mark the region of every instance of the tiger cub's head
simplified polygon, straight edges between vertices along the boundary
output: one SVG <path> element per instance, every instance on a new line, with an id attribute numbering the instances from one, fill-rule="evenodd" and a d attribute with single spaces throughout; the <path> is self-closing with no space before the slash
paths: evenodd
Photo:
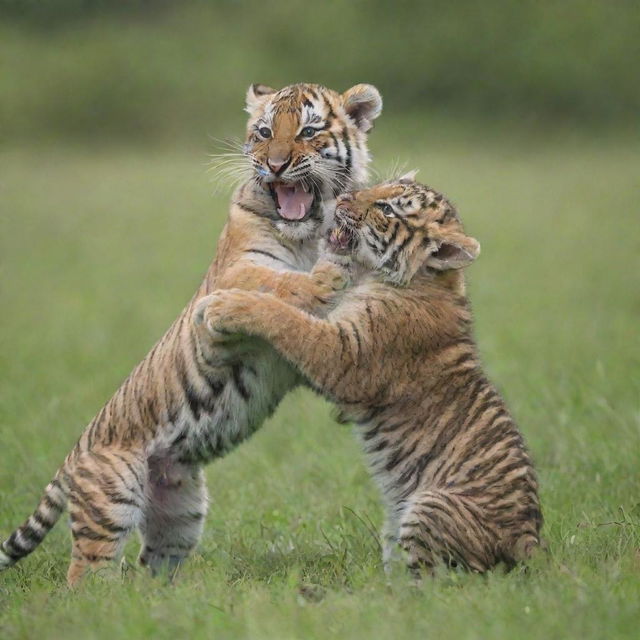
<path id="1" fill-rule="evenodd" d="M 335 214 L 335 225 L 330 231 L 328 237 L 329 249 L 335 253 L 352 256 L 354 260 L 369 269 L 382 272 L 387 280 L 399 285 L 406 285 L 421 268 L 443 271 L 465 267 L 479 255 L 480 247 L 478 241 L 466 234 L 454 206 L 440 193 L 414 180 L 415 171 L 403 177 L 368 188 L 339 196 Z"/>
<path id="2" fill-rule="evenodd" d="M 246 109 L 249 114 L 244 152 L 251 162 L 253 175 L 259 192 L 257 210 L 272 221 L 280 233 L 290 238 L 301 240 L 315 235 L 324 218 L 323 202 L 334 199 L 337 194 L 366 182 L 369 155 L 366 143 L 367 133 L 382 110 L 382 99 L 377 89 L 371 85 L 359 84 L 341 94 L 316 84 L 295 84 L 277 91 L 263 85 L 252 85 L 247 92 Z"/>

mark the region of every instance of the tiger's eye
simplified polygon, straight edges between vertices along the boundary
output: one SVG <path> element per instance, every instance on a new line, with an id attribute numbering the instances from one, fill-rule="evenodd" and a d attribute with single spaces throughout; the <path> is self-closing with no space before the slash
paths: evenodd
<path id="1" fill-rule="evenodd" d="M 392 207 L 388 203 L 384 202 L 378 202 L 377 205 L 385 216 L 390 217 L 395 217 L 395 213 Z"/>
<path id="2" fill-rule="evenodd" d="M 272 134 L 271 130 L 267 127 L 260 127 L 258 131 L 261 136 L 266 139 L 266 138 L 270 138 Z"/>
<path id="3" fill-rule="evenodd" d="M 310 138 L 314 136 L 316 132 L 316 130 L 312 127 L 307 126 L 302 129 L 300 133 L 301 136 L 306 138 Z"/>

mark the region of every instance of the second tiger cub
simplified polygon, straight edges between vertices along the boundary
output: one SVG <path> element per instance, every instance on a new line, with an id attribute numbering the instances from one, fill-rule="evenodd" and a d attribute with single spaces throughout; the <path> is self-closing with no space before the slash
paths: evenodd
<path id="1" fill-rule="evenodd" d="M 338 405 L 345 420 L 355 422 L 373 475 L 381 489 L 387 511 L 384 558 L 386 565 L 398 547 L 405 550 L 409 568 L 416 574 L 443 564 L 484 572 L 502 561 L 509 567 L 529 556 L 538 543 L 542 521 L 536 476 L 522 438 L 503 401 L 482 370 L 472 335 L 472 320 L 462 270 L 480 253 L 477 241 L 465 234 L 455 208 L 439 193 L 406 177 L 340 197 L 336 212 L 337 225 L 328 237 L 333 260 L 353 266 L 355 284 L 326 318 L 317 318 L 268 294 L 233 289 L 213 294 L 202 318 L 210 329 L 242 333 L 264 338 L 305 375 L 313 387 Z"/>

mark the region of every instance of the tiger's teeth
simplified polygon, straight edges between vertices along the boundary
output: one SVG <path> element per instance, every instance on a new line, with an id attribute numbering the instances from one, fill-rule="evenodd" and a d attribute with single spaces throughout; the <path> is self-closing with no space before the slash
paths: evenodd
<path id="1" fill-rule="evenodd" d="M 305 207 L 304 204 L 300 203 L 299 209 L 300 213 L 300 216 L 303 217 L 306 213 Z"/>

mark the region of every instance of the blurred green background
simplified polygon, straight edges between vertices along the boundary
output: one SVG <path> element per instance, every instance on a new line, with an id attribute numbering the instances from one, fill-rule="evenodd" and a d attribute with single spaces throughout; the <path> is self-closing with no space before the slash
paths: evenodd
<path id="1" fill-rule="evenodd" d="M 640 108 L 639 56 L 640 10 L 635 0 L 612 1 L 566 0 L 559 2 L 535 0 L 434 1 L 328 0 L 313 5 L 304 1 L 258 2 L 246 0 L 188 1 L 157 0 L 118 2 L 106 0 L 0 0 L 0 135 L 3 142 L 47 139 L 118 140 L 204 139 L 207 134 L 240 130 L 242 119 L 240 108 L 246 85 L 257 81 L 278 87 L 297 81 L 313 81 L 343 90 L 360 80 L 376 84 L 384 94 L 388 120 L 404 112 L 490 119 L 508 118 L 523 127 L 549 123 L 598 128 L 629 125 L 637 119 Z"/>
<path id="2" fill-rule="evenodd" d="M 640 159 L 639 4 L 633 1 L 335 2 L 126 2 L 78 0 L 0 0 L 0 539 L 24 519 L 83 428 L 179 313 L 208 266 L 227 212 L 231 185 L 213 186 L 209 155 L 220 148 L 219 139 L 244 136 L 244 92 L 252 81 L 281 86 L 298 81 L 318 81 L 341 91 L 358 82 L 372 82 L 382 91 L 386 106 L 370 137 L 376 175 L 387 176 L 393 167 L 420 168 L 419 177 L 456 201 L 467 228 L 482 243 L 482 255 L 468 272 L 478 343 L 489 373 L 505 396 L 529 444 L 539 471 L 549 552 L 532 563 L 529 571 L 483 577 L 454 574 L 414 590 L 401 571 L 388 582 L 382 571 L 376 533 L 382 522 L 382 507 L 350 430 L 334 423 L 329 405 L 304 389 L 291 394 L 264 428 L 230 456 L 206 468 L 213 500 L 202 545 L 172 588 L 131 569 L 123 580 L 90 580 L 81 593 L 68 593 L 63 581 L 69 557 L 68 527 L 61 522 L 34 555 L 0 576 L 0 638 L 35 638 L 322 638 L 616 639 L 635 638 L 640 627 L 640 359 Z M 126 558 L 134 562 L 138 545 L 131 541 Z"/>

